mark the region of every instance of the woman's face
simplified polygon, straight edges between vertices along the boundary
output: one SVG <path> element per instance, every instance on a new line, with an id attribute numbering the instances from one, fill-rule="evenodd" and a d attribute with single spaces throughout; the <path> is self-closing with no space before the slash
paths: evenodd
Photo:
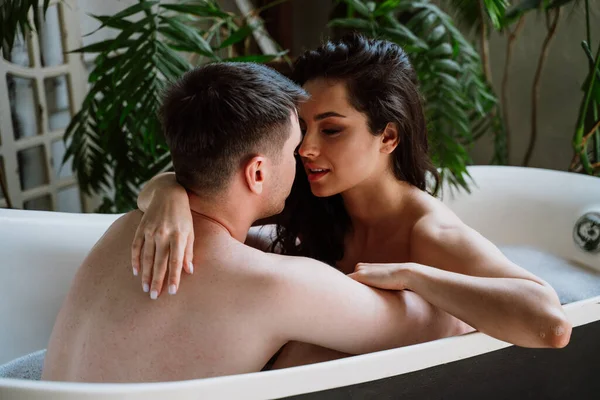
<path id="1" fill-rule="evenodd" d="M 319 197 L 331 196 L 355 187 L 379 173 L 385 162 L 381 159 L 389 160 L 389 154 L 380 153 L 381 137 L 370 134 L 366 115 L 358 111 L 348 102 L 347 89 L 343 82 L 316 79 L 307 82 L 303 87 L 312 97 L 299 107 L 299 119 L 304 138 L 298 150 L 310 183 L 312 193 Z"/>

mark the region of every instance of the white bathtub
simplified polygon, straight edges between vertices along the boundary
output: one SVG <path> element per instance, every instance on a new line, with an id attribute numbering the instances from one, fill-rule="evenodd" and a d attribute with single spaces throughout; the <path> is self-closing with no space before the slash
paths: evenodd
<path id="1" fill-rule="evenodd" d="M 590 294 L 588 298 L 566 305 L 567 314 L 575 327 L 570 345 L 560 350 L 535 350 L 518 348 L 479 333 L 314 365 L 260 373 L 168 383 L 138 384 L 80 384 L 45 382 L 0 378 L 0 399 L 162 399 L 267 399 L 294 396 L 301 398 L 486 398 L 554 398 L 567 394 L 572 398 L 585 398 L 587 394 L 600 393 L 600 381 L 586 365 L 600 358 L 600 308 L 600 292 Z M 594 212 L 600 217 L 600 179 L 554 171 L 508 167 L 479 167 L 469 168 L 476 185 L 470 195 L 459 193 L 452 197 L 446 189 L 443 200 L 465 221 L 499 246 L 525 246 L 582 266 L 594 280 L 594 270 L 600 271 L 600 246 L 595 249 Z M 0 364 L 25 354 L 45 348 L 56 316 L 76 269 L 91 247 L 117 216 L 113 215 L 79 214 L 0 210 Z M 587 212 L 588 218 L 587 233 L 574 239 L 575 226 Z M 569 287 L 569 275 L 563 275 L 555 285 Z M 582 250 L 582 238 L 587 241 L 588 250 Z M 580 370 L 576 375 L 567 373 Z"/>

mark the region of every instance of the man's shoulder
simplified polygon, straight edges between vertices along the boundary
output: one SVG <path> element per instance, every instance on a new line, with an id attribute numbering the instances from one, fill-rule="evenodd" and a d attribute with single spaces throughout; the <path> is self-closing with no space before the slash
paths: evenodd
<path id="1" fill-rule="evenodd" d="M 273 295 L 289 294 L 298 290 L 302 292 L 311 292 L 306 288 L 321 286 L 335 282 L 338 276 L 348 280 L 340 271 L 322 262 L 309 258 L 266 253 L 241 243 L 239 248 L 230 248 L 235 254 L 230 252 L 231 258 L 225 262 L 228 266 L 227 270 L 232 274 L 231 278 L 238 282 L 244 280 L 244 286 L 251 286 L 255 289 L 260 288 L 261 293 L 269 292 Z M 223 257 L 216 257 L 224 262 Z"/>
<path id="2" fill-rule="evenodd" d="M 126 242 L 129 249 L 134 235 L 143 215 L 138 209 L 121 215 L 113 222 L 99 239 L 91 252 L 92 253 L 96 252 L 100 248 L 104 248 L 103 246 L 109 245 L 112 248 L 122 248 Z"/>
<path id="3" fill-rule="evenodd" d="M 115 230 L 120 230 L 118 231 L 127 230 L 136 230 L 143 216 L 143 214 L 140 210 L 136 209 L 121 215 L 112 223 L 107 232 Z"/>
<path id="4" fill-rule="evenodd" d="M 321 280 L 329 280 L 338 275 L 345 275 L 335 268 L 324 263 L 311 258 L 273 254 L 265 254 L 266 266 L 269 274 L 275 282 L 284 285 L 296 285 L 306 283 L 315 283 Z"/>
<path id="5" fill-rule="evenodd" d="M 138 209 L 137 209 L 130 211 L 121 215 L 115 222 L 117 221 L 121 221 L 121 223 L 129 224 L 133 224 L 138 225 L 141 220 L 143 216 L 143 212 Z"/>

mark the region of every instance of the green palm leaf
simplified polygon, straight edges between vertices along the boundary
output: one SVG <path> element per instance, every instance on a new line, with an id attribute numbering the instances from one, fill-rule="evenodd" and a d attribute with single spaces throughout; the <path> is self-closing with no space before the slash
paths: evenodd
<path id="1" fill-rule="evenodd" d="M 183 50 L 211 61 L 219 60 L 218 50 L 230 51 L 230 47 L 250 36 L 257 27 L 248 25 L 245 19 L 223 11 L 212 1 L 190 1 L 177 4 L 163 4 L 159 1 L 141 1 L 113 16 L 93 16 L 105 26 L 118 30 L 115 38 L 92 44 L 74 51 L 97 54 L 94 67 L 89 76 L 90 89 L 80 109 L 66 130 L 65 138 L 67 149 L 64 160 L 73 159 L 73 166 L 82 191 L 87 194 L 115 192 L 111 197 L 105 195 L 99 212 L 124 212 L 135 208 L 138 191 L 141 185 L 157 173 L 170 168 L 170 156 L 162 134 L 157 115 L 163 89 L 169 82 L 177 79 L 194 65 L 178 51 Z M 240 54 L 229 58 L 233 61 L 268 61 L 286 52 L 271 55 Z M 201 18 L 203 25 L 196 24 Z"/>
<path id="2" fill-rule="evenodd" d="M 582 172 L 592 175 L 600 176 L 600 44 L 596 52 L 596 56 L 593 57 L 588 42 L 583 42 L 582 46 L 588 58 L 590 69 L 583 86 L 584 96 L 579 112 L 579 117 L 572 143 L 575 154 L 573 162 L 570 169 L 578 172 Z"/>
<path id="3" fill-rule="evenodd" d="M 496 30 L 500 30 L 504 27 L 506 11 L 510 3 L 506 0 L 448 0 L 448 3 L 453 12 L 458 23 L 468 31 L 473 31 L 480 34 L 483 24 L 490 25 Z"/>
<path id="4" fill-rule="evenodd" d="M 494 28 L 498 30 L 502 28 L 505 14 L 506 10 L 508 6 L 508 1 L 504 0 L 483 0 L 486 12 L 491 21 Z"/>
<path id="5" fill-rule="evenodd" d="M 46 0 L 42 1 L 38 0 L 11 0 L 0 2 L 0 45 L 6 54 L 10 54 L 14 44 L 15 39 L 20 33 L 23 34 L 32 28 L 28 17 L 31 9 L 34 15 L 33 21 L 36 30 L 40 29 L 42 20 L 49 6 L 50 1 Z M 42 13 L 40 16 L 40 9 Z"/>

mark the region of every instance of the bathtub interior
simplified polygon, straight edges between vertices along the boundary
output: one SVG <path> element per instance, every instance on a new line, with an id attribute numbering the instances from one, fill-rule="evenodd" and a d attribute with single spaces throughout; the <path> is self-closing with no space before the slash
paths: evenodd
<path id="1" fill-rule="evenodd" d="M 56 317 L 76 271 L 88 252 L 118 215 L 76 214 L 12 210 L 0 210 L 0 292 L 2 297 L 0 307 L 0 365 L 18 357 L 45 348 Z"/>
<path id="2" fill-rule="evenodd" d="M 540 277 L 554 287 L 562 303 L 566 304 L 600 295 L 600 246 L 597 242 L 600 232 L 600 224 L 591 227 L 588 238 L 594 249 L 590 251 L 584 250 L 574 236 L 576 226 L 584 216 L 596 213 L 600 218 L 600 179 L 593 177 L 540 169 L 529 168 L 484 166 L 469 168 L 470 174 L 474 180 L 471 193 L 453 191 L 447 186 L 443 187 L 442 197 L 445 203 L 466 223 L 496 244 L 509 259 Z"/>
<path id="3" fill-rule="evenodd" d="M 476 184 L 470 195 L 461 192 L 451 195 L 445 187 L 443 199 L 464 221 L 494 242 L 512 259 L 550 282 L 567 302 L 600 295 L 600 254 L 582 251 L 572 239 L 573 226 L 580 216 L 589 211 L 600 211 L 600 179 L 542 170 L 501 167 L 473 167 L 469 170 Z M 78 267 L 88 251 L 118 216 L 89 214 L 77 215 L 54 213 L 0 210 L 0 251 L 2 255 L 0 288 L 3 298 L 0 304 L 0 365 L 17 357 L 45 348 L 56 315 Z M 341 366 L 350 361 L 341 361 Z"/>
<path id="4" fill-rule="evenodd" d="M 600 244 L 596 241 L 595 251 L 584 251 L 574 240 L 574 229 L 577 223 L 583 216 L 595 213 L 600 215 L 600 179 L 593 177 L 557 171 L 530 168 L 487 166 L 469 167 L 469 173 L 474 180 L 471 193 L 451 191 L 446 184 L 442 191 L 442 199 L 463 221 L 501 248 L 506 249 L 513 257 L 517 248 L 526 250 L 522 256 L 536 263 L 533 250 L 562 259 L 572 265 L 600 272 Z M 600 236 L 600 226 L 595 226 L 592 235 Z"/>

